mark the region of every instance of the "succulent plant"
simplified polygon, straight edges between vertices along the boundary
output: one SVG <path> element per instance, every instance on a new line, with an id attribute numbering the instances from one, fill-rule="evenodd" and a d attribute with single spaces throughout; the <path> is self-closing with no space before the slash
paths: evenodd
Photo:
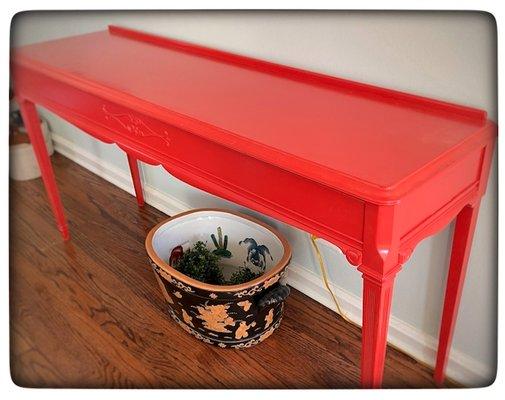
<path id="1" fill-rule="evenodd" d="M 221 227 L 218 227 L 217 230 L 218 236 L 218 240 L 214 234 L 211 234 L 211 238 L 216 248 L 216 249 L 212 252 L 220 257 L 228 258 L 231 258 L 232 254 L 228 249 L 227 251 L 228 240 L 228 236 L 224 234 L 224 240 L 223 237 L 222 231 Z"/>

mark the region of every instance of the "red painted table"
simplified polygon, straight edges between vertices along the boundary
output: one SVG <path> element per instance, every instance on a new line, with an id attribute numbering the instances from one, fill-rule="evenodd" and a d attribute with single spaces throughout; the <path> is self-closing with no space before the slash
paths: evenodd
<path id="1" fill-rule="evenodd" d="M 117 27 L 107 30 L 13 49 L 11 65 L 17 99 L 41 168 L 44 182 L 60 230 L 65 240 L 70 237 L 34 104 L 39 104 L 104 142 L 115 143 L 127 153 L 138 202 L 144 203 L 136 160 L 163 167 L 174 176 L 196 187 L 273 217 L 330 241 L 342 249 L 347 258 L 363 275 L 362 381 L 363 387 L 380 387 L 382 378 L 394 277 L 420 241 L 442 229 L 456 217 L 456 224 L 440 334 L 435 380 L 442 383 L 481 197 L 485 191 L 497 128 L 482 111 L 292 68 Z"/>

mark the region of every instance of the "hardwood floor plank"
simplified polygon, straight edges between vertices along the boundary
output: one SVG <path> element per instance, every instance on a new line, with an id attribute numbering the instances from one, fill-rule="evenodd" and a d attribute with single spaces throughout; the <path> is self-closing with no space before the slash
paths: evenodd
<path id="1" fill-rule="evenodd" d="M 72 238 L 69 243 L 63 243 L 55 226 L 41 180 L 10 183 L 10 255 L 11 345 L 11 371 L 14 381 L 20 386 L 39 387 L 205 388 L 336 388 L 359 387 L 360 329 L 345 322 L 333 312 L 294 289 L 286 303 L 285 314 L 280 329 L 261 345 L 245 350 L 220 349 L 198 341 L 178 327 L 167 315 L 165 303 L 147 261 L 143 242 L 149 229 L 167 216 L 148 205 L 139 210 L 133 197 L 58 154 L 52 157 L 58 185 L 69 221 Z M 433 387 L 432 371 L 398 351 L 389 347 L 384 378 L 384 387 Z"/>

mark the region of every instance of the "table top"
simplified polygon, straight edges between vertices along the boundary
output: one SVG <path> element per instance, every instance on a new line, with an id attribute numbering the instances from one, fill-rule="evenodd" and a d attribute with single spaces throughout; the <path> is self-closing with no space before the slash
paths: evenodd
<path id="1" fill-rule="evenodd" d="M 354 195 L 369 198 L 392 199 L 403 194 L 427 177 L 462 156 L 464 148 L 474 142 L 493 124 L 487 120 L 484 111 L 433 100 L 271 63 L 118 27 L 110 26 L 108 30 L 25 46 L 13 50 L 13 62 L 84 85 L 92 90 L 98 87 L 105 88 L 108 93 L 129 100 L 132 106 L 145 104 L 156 105 L 156 117 L 252 156 Z"/>

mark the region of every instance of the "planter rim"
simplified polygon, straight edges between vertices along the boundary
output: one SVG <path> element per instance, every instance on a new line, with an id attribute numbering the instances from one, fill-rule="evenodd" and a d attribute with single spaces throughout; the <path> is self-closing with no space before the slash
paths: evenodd
<path id="1" fill-rule="evenodd" d="M 266 281 L 278 273 L 289 263 L 292 254 L 290 245 L 286 239 L 280 232 L 261 221 L 253 217 L 237 212 L 220 208 L 198 208 L 177 214 L 162 221 L 152 228 L 149 232 L 145 241 L 145 247 L 150 258 L 162 269 L 175 278 L 189 285 L 197 288 L 214 292 L 231 292 L 244 290 Z M 152 244 L 153 237 L 159 228 L 168 222 L 190 214 L 207 211 L 218 212 L 227 214 L 231 214 L 248 220 L 265 228 L 278 238 L 282 244 L 284 250 L 283 255 L 279 262 L 258 278 L 238 285 L 215 285 L 202 282 L 192 278 L 178 271 L 167 262 L 166 262 L 157 255 Z"/>

